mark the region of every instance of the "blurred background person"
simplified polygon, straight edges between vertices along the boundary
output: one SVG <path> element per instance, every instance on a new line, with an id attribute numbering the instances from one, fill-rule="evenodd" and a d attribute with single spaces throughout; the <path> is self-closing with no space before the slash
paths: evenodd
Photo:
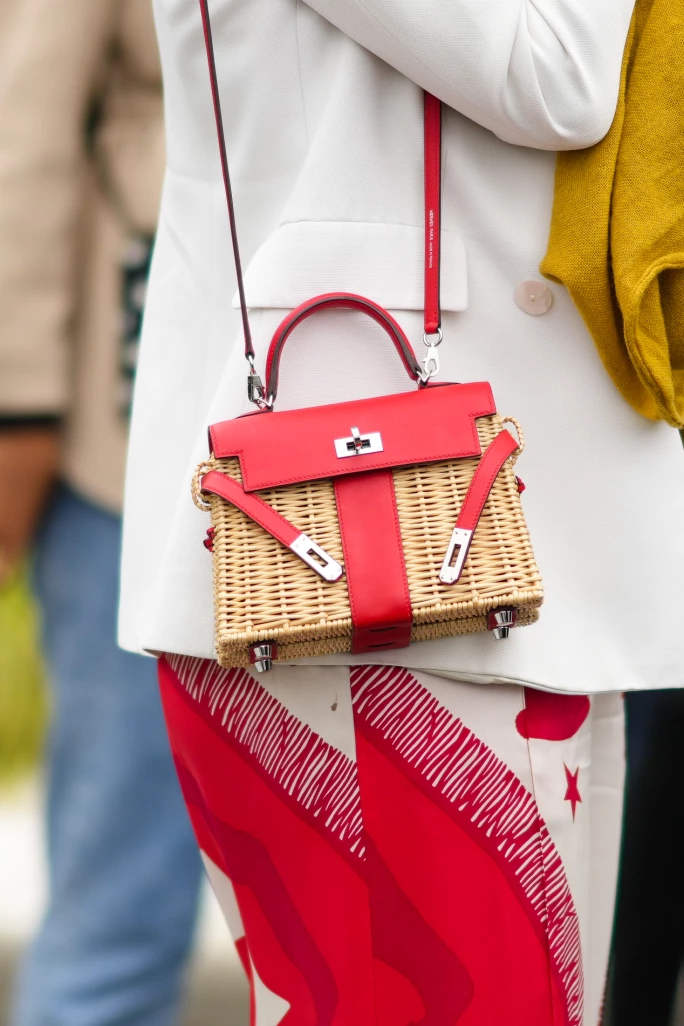
<path id="1" fill-rule="evenodd" d="M 164 163 L 160 68 L 149 0 L 3 0 L 0 15 L 0 582 L 36 543 L 35 580 L 42 611 L 44 644 L 53 692 L 53 716 L 48 759 L 48 831 L 50 898 L 46 916 L 22 968 L 14 1000 L 13 1026 L 97 1026 L 116 1023 L 165 1026 L 176 1018 L 182 974 L 195 921 L 200 868 L 164 732 L 153 661 L 120 651 L 114 642 L 124 453 L 135 353 Z"/>

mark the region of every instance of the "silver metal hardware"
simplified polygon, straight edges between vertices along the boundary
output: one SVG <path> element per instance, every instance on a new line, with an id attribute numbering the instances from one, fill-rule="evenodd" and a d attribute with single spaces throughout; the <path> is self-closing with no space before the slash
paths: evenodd
<path id="1" fill-rule="evenodd" d="M 249 653 L 251 666 L 252 664 L 257 672 L 262 673 L 269 672 L 272 668 L 273 646 L 269 643 L 262 643 L 250 647 Z"/>
<path id="2" fill-rule="evenodd" d="M 432 335 L 424 333 L 423 337 L 424 345 L 428 348 L 437 348 L 443 340 L 443 333 L 441 327 L 438 327 L 436 332 Z M 436 341 L 432 341 L 433 338 Z"/>
<path id="3" fill-rule="evenodd" d="M 443 340 L 442 328 L 438 327 L 436 332 L 432 335 L 424 333 L 423 338 L 424 344 L 428 351 L 426 356 L 422 363 L 423 370 L 418 379 L 425 385 L 431 378 L 439 373 L 440 367 L 440 362 L 437 348 Z"/>
<path id="4" fill-rule="evenodd" d="M 248 398 L 251 403 L 257 403 L 262 400 L 264 391 L 262 379 L 256 372 L 249 374 L 247 379 L 248 385 Z"/>
<path id="5" fill-rule="evenodd" d="M 272 408 L 274 404 L 274 397 L 272 394 L 266 395 L 265 389 L 261 378 L 257 371 L 252 357 L 247 357 L 250 370 L 247 379 L 247 391 L 249 401 L 262 410 Z"/>
<path id="6" fill-rule="evenodd" d="M 365 434 L 360 433 L 358 427 L 351 427 L 351 436 L 334 440 L 336 453 L 338 458 L 343 458 L 381 452 L 383 451 L 383 444 L 380 432 L 373 432 Z"/>
<path id="7" fill-rule="evenodd" d="M 422 362 L 423 371 L 419 379 L 425 384 L 433 377 L 439 373 L 440 365 L 439 354 L 436 352 L 430 352 Z"/>
<path id="8" fill-rule="evenodd" d="M 497 640 L 504 640 L 509 637 L 511 628 L 515 627 L 517 619 L 517 611 L 513 608 L 503 608 L 489 613 L 487 623 L 489 629 Z"/>
<path id="9" fill-rule="evenodd" d="M 340 579 L 344 573 L 344 568 L 321 547 L 303 532 L 290 544 L 290 549 L 312 569 L 328 582 L 334 582 Z"/>
<path id="10" fill-rule="evenodd" d="M 452 534 L 442 566 L 439 577 L 444 584 L 453 584 L 459 581 L 472 539 L 473 531 L 455 527 Z"/>

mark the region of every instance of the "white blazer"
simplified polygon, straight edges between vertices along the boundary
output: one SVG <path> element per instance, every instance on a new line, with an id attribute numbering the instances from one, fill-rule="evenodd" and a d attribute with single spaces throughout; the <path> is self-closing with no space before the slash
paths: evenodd
<path id="1" fill-rule="evenodd" d="M 675 431 L 639 418 L 615 391 L 565 290 L 540 283 L 534 303 L 522 283 L 538 280 L 552 208 L 555 150 L 589 146 L 606 134 L 615 110 L 622 54 L 634 0 L 217 0 L 210 0 L 224 117 L 256 348 L 261 363 L 272 332 L 286 310 L 320 292 L 344 290 L 363 294 L 389 308 L 421 349 L 423 252 L 422 169 L 422 88 L 437 94 L 447 105 L 443 146 L 442 379 L 491 381 L 500 412 L 521 419 L 528 446 L 517 467 L 527 486 L 523 501 L 547 596 L 538 625 L 514 631 L 506 643 L 485 635 L 423 643 L 373 658 L 478 681 L 515 680 L 550 689 L 581 691 L 680 686 L 684 679 L 684 650 L 678 625 L 684 582 L 684 483 L 682 447 Z M 155 0 L 167 105 L 168 167 L 143 340 L 128 470 L 120 636 L 124 647 L 213 657 L 212 561 L 201 543 L 209 520 L 192 505 L 189 483 L 196 463 L 207 455 L 207 425 L 246 411 L 245 374 L 228 229 L 197 0 Z M 358 314 L 336 311 L 314 317 L 295 332 L 283 354 L 279 408 L 348 400 L 412 387 L 383 332 Z M 319 662 L 368 661 L 368 657 L 337 656 Z"/>

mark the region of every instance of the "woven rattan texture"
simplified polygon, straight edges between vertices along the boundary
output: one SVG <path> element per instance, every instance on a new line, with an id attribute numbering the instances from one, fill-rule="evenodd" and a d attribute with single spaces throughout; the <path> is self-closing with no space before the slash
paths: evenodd
<path id="1" fill-rule="evenodd" d="M 394 480 L 414 622 L 413 642 L 486 630 L 486 612 L 500 606 L 516 606 L 519 626 L 536 621 L 543 596 L 540 576 L 535 563 L 513 469 L 508 462 L 496 480 L 477 529 L 460 580 L 453 586 L 439 582 L 439 571 L 461 505 L 479 457 L 406 467 L 395 471 Z M 345 577 L 333 584 L 324 581 L 297 557 L 232 505 L 213 495 L 209 497 L 214 535 L 214 586 L 218 659 L 225 666 L 247 666 L 249 646 L 258 641 L 277 640 L 279 661 L 326 654 L 346 653 L 351 650 L 352 624 Z M 332 481 L 324 480 L 258 492 L 262 498 L 343 564 L 343 555 Z M 503 427 L 500 417 L 479 418 L 478 427 L 483 450 Z M 206 463 L 241 481 L 239 461 L 233 458 Z"/>

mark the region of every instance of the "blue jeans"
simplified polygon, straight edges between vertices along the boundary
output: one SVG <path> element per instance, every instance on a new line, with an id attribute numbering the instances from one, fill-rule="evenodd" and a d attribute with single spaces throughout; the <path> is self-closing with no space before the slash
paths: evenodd
<path id="1" fill-rule="evenodd" d="M 199 856 L 177 781 L 161 711 L 154 660 L 121 651 L 115 641 L 120 520 L 94 507 L 68 489 L 57 494 L 43 529 L 36 560 L 36 585 L 43 612 L 44 644 L 53 690 L 54 712 L 48 758 L 48 830 L 50 898 L 45 918 L 20 971 L 11 1023 L 18 1026 L 170 1026 L 178 1011 L 181 979 L 193 932 L 201 873 Z"/>

